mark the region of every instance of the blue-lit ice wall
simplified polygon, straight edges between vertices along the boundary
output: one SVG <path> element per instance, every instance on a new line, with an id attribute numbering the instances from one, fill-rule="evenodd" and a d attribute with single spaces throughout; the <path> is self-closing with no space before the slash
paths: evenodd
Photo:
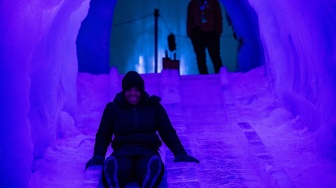
<path id="1" fill-rule="evenodd" d="M 249 71 L 254 68 L 264 65 L 265 61 L 263 45 L 260 37 L 259 24 L 263 24 L 258 22 L 258 17 L 254 9 L 250 5 L 248 0 L 234 0 L 236 1 L 228 0 L 220 0 L 232 22 L 232 27 L 233 31 L 236 35 L 238 40 L 240 39 L 243 41 L 239 51 L 237 55 L 237 71 L 241 72 L 245 72 Z M 225 47 L 225 43 L 221 45 Z M 227 57 L 223 57 L 224 59 Z"/>
<path id="2" fill-rule="evenodd" d="M 0 174 L 0 187 L 25 187 L 34 168 L 34 160 L 42 158 L 46 148 L 54 143 L 57 138 L 66 137 L 68 133 L 63 125 L 75 126 L 73 117 L 76 112 L 76 87 L 77 69 L 76 46 L 75 42 L 81 22 L 86 15 L 88 6 L 84 6 L 83 0 L 75 1 L 15 1 L 3 0 L 0 5 L 0 26 L 1 30 L 0 41 L 2 45 L 0 49 L 0 58 L 1 66 L 0 70 L 1 90 L 0 104 L 1 108 L 0 155 L 2 163 Z"/>
<path id="3" fill-rule="evenodd" d="M 0 187 L 23 187 L 29 178 L 31 169 L 33 145 L 31 138 L 31 132 L 30 123 L 27 117 L 29 109 L 29 97 L 30 84 L 28 72 L 30 56 L 36 42 L 36 34 L 31 27 L 34 23 L 29 24 L 29 20 L 33 17 L 33 13 L 30 18 L 25 16 L 28 8 L 19 1 L 7 1 L 5 0 L 0 2 L 0 41 L 1 45 L 0 50 L 0 115 L 1 122 L 0 139 L 0 158 L 1 164 L 0 177 Z M 32 35 L 27 35 L 30 31 Z M 29 9 L 35 9 L 31 7 Z"/>
<path id="4" fill-rule="evenodd" d="M 259 1 L 249 0 L 251 4 L 255 9 L 258 14 L 261 36 L 265 51 L 268 72 L 270 83 L 281 104 L 286 106 L 293 114 L 298 117 L 301 123 L 298 128 L 307 128 L 310 130 L 320 132 L 317 140 L 320 146 L 321 152 L 329 156 L 335 156 L 336 147 L 336 128 L 335 109 L 336 103 L 335 99 L 336 93 L 336 56 L 335 45 L 336 39 L 334 34 L 336 30 L 334 26 L 335 20 L 336 5 L 334 1 L 302 1 Z"/>
<path id="5" fill-rule="evenodd" d="M 34 145 L 34 158 L 38 159 L 43 157 L 44 150 L 58 138 L 62 136 L 60 130 L 60 122 L 73 122 L 70 117 L 75 115 L 76 111 L 76 83 L 77 65 L 75 45 L 74 41 L 76 38 L 79 26 L 78 22 L 74 23 L 70 16 L 76 17 L 76 10 L 81 6 L 81 1 L 68 1 L 52 6 L 45 7 L 42 13 L 42 18 L 46 15 L 44 19 L 48 21 L 45 26 L 32 53 L 32 62 L 29 69 L 31 83 L 29 96 L 30 102 L 30 110 L 28 115 L 32 128 L 32 138 Z"/>

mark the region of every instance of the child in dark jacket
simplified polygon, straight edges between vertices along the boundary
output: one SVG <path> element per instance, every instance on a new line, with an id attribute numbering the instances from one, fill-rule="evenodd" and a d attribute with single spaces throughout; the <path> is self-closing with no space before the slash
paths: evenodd
<path id="1" fill-rule="evenodd" d="M 86 167 L 97 165 L 103 165 L 103 185 L 110 187 L 123 187 L 130 181 L 137 181 L 141 187 L 156 187 L 160 182 L 164 172 L 164 168 L 163 163 L 158 151 L 162 143 L 159 136 L 175 156 L 175 162 L 194 162 L 199 163 L 199 160 L 187 154 L 177 135 L 165 110 L 160 103 L 160 98 L 156 96 L 149 96 L 144 87 L 144 81 L 140 75 L 134 71 L 130 71 L 124 77 L 122 81 L 122 91 L 116 95 L 114 100 L 106 105 L 96 136 L 96 140 L 94 148 L 94 156 L 87 162 Z M 113 149 L 112 155 L 105 159 L 108 146 L 110 142 Z"/>

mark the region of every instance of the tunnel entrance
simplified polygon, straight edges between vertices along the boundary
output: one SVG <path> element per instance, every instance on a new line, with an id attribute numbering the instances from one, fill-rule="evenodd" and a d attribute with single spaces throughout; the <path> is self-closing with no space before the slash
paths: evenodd
<path id="1" fill-rule="evenodd" d="M 150 0 L 144 7 L 142 2 L 116 1 L 102 1 L 92 0 L 90 4 L 88 15 L 82 23 L 77 39 L 77 52 L 79 72 L 86 72 L 94 74 L 108 74 L 111 66 L 117 67 L 120 73 L 125 73 L 130 70 L 136 70 L 142 73 L 154 73 L 154 16 L 152 16 L 154 9 L 158 8 L 160 12 L 159 19 L 159 48 L 158 53 L 159 67 L 159 73 L 162 68 L 161 58 L 165 56 L 165 52 L 168 48 L 167 40 L 167 36 L 171 33 L 175 34 L 177 47 L 176 56 L 181 62 L 181 74 L 198 74 L 195 55 L 190 40 L 186 35 L 186 11 L 188 2 L 181 2 L 177 0 L 167 3 L 163 1 Z M 260 41 L 257 16 L 249 4 L 247 0 L 240 0 L 235 2 L 220 0 L 222 6 L 223 24 L 223 33 L 221 37 L 221 57 L 224 65 L 230 72 L 234 72 L 238 71 L 245 72 L 264 64 L 264 52 Z M 207 63 L 209 68 L 212 69 L 211 61 L 207 53 Z M 209 70 L 211 74 L 214 70 Z"/>
<path id="2" fill-rule="evenodd" d="M 153 72 L 154 42 L 154 17 L 153 13 L 155 8 L 159 8 L 159 39 L 158 43 L 159 49 L 159 70 L 162 70 L 162 59 L 165 55 L 165 51 L 168 50 L 167 36 L 172 33 L 175 35 L 176 43 L 176 56 L 180 61 L 181 74 L 198 74 L 196 59 L 190 39 L 187 37 L 186 26 L 186 21 L 188 1 L 182 2 L 175 0 L 169 3 L 162 1 L 149 1 L 147 7 L 137 11 L 140 4 L 136 4 L 129 6 L 130 2 L 127 0 L 118 2 L 115 8 L 112 30 L 111 41 L 111 53 L 110 65 L 118 67 L 119 72 L 126 72 L 132 69 L 149 73 Z M 232 30 L 225 18 L 225 10 L 222 5 L 223 23 L 223 31 L 221 39 L 221 55 L 223 63 L 231 71 L 236 71 L 237 41 L 233 40 Z M 212 68 L 212 63 L 207 53 L 207 65 Z M 168 56 L 172 57 L 173 53 L 168 52 Z M 134 54 L 128 54 L 128 52 L 134 52 Z M 125 12 L 134 14 L 125 14 Z"/>

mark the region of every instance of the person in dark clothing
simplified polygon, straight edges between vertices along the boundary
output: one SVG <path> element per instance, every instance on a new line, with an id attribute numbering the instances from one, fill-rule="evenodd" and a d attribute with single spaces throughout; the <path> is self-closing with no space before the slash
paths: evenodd
<path id="1" fill-rule="evenodd" d="M 159 149 L 163 141 L 175 156 L 174 162 L 194 162 L 199 163 L 199 160 L 187 154 L 164 108 L 160 103 L 160 98 L 156 96 L 150 96 L 145 90 L 143 78 L 136 71 L 130 71 L 124 77 L 122 81 L 122 91 L 117 93 L 113 101 L 107 104 L 104 110 L 96 136 L 94 148 L 94 155 L 86 164 L 86 168 L 95 165 L 103 165 L 103 185 L 110 187 L 124 187 L 129 181 L 137 181 L 141 187 L 157 187 L 160 182 L 164 172 L 164 166 L 159 153 Z M 105 159 L 107 148 L 110 142 L 113 150 L 111 155 Z"/>
<path id="2" fill-rule="evenodd" d="M 186 28 L 188 36 L 191 40 L 196 56 L 198 68 L 200 74 L 208 74 L 208 69 L 206 63 L 206 49 L 207 49 L 213 64 L 215 73 L 219 73 L 220 69 L 223 65 L 220 55 L 220 36 L 222 32 L 222 14 L 220 5 L 218 0 L 191 0 L 188 5 L 187 14 L 187 21 Z"/>

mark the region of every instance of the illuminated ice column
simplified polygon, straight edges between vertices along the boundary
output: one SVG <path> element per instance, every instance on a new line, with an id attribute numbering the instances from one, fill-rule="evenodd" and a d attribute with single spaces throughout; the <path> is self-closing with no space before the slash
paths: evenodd
<path id="1" fill-rule="evenodd" d="M 95 74 L 108 74 L 110 70 L 109 60 L 110 56 L 110 38 L 112 26 L 113 14 L 114 8 L 117 0 L 90 0 L 90 7 L 86 17 L 82 22 L 78 34 L 76 42 L 77 48 L 77 54 L 78 60 L 79 72 L 85 72 Z"/>
<path id="2" fill-rule="evenodd" d="M 246 72 L 252 69 L 260 66 L 265 63 L 264 55 L 264 51 L 260 37 L 259 25 L 264 23 L 258 21 L 258 16 L 254 9 L 250 5 L 248 0 L 219 0 L 225 8 L 226 13 L 232 23 L 231 28 L 235 36 L 238 43 L 240 43 L 239 48 L 237 60 L 237 64 L 238 70 L 242 72 Z M 226 20 L 226 16 L 223 12 L 223 19 Z"/>
<path id="3" fill-rule="evenodd" d="M 76 112 L 76 89 L 77 69 L 76 50 L 75 42 L 80 23 L 84 16 L 80 17 L 76 11 L 81 7 L 81 0 L 73 1 L 68 0 L 63 2 L 43 5 L 40 9 L 42 19 L 35 32 L 39 32 L 39 36 L 34 39 L 38 42 L 34 48 L 30 70 L 30 106 L 29 117 L 32 127 L 32 139 L 34 143 L 34 159 L 38 159 L 43 158 L 45 149 L 54 143 L 56 139 L 63 137 L 69 136 L 76 133 L 74 126 L 73 116 Z M 72 129 L 67 129 L 64 124 L 67 124 Z M 42 30 L 37 29 L 43 25 Z"/>

